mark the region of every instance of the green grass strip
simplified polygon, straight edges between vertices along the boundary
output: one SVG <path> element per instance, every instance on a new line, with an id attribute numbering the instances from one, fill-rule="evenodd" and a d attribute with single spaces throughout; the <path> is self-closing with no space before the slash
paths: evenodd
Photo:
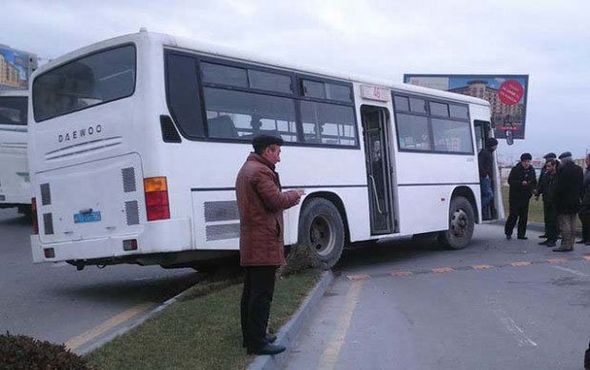
<path id="1" fill-rule="evenodd" d="M 248 356 L 242 346 L 239 306 L 242 284 L 234 284 L 203 296 L 203 287 L 198 285 L 181 300 L 171 305 L 159 315 L 88 355 L 87 359 L 94 368 L 103 370 L 116 369 L 242 369 L 247 367 L 254 357 Z M 310 271 L 277 280 L 269 327 L 276 332 L 292 315 L 319 279 L 319 272 Z"/>

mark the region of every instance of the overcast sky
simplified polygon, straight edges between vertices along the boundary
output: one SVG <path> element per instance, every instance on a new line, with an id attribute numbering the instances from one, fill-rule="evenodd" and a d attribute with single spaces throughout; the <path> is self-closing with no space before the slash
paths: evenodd
<path id="1" fill-rule="evenodd" d="M 590 109 L 590 0 L 535 0 L 489 1 L 449 0 L 377 1 L 347 0 L 321 1 L 238 0 L 196 1 L 104 0 L 100 2 L 3 0 L 0 27 L 0 43 L 35 53 L 44 58 L 52 58 L 91 43 L 123 34 L 137 32 L 142 25 L 152 31 L 163 32 L 229 46 L 264 56 L 340 72 L 371 76 L 401 82 L 404 73 L 471 74 L 529 74 L 526 141 L 517 141 L 511 148 L 502 143 L 498 153 L 506 159 L 517 159 L 521 152 L 527 151 L 538 157 L 549 151 L 559 152 L 569 150 L 577 157 L 582 157 L 590 146 L 590 121 L 586 109 Z"/>

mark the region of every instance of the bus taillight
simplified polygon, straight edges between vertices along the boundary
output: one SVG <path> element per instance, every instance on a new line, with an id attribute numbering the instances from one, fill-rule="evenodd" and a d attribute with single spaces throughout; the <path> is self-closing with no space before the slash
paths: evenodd
<path id="1" fill-rule="evenodd" d="M 166 219 L 170 219 L 169 203 L 167 183 L 166 177 L 153 177 L 144 179 L 144 185 L 146 202 L 147 220 L 150 221 Z"/>
<path id="2" fill-rule="evenodd" d="M 37 217 L 37 211 L 36 198 L 32 197 L 31 208 L 31 213 L 32 221 L 33 235 L 35 235 L 39 234 L 38 222 Z"/>

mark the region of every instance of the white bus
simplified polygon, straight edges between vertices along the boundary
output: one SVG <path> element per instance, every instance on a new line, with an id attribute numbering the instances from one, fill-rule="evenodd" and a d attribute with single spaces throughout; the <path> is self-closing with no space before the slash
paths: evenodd
<path id="1" fill-rule="evenodd" d="M 0 92 L 0 208 L 13 208 L 17 206 L 19 213 L 30 214 L 31 200 L 31 194 L 29 174 L 27 159 L 27 107 L 28 93 L 24 90 L 7 90 Z"/>
<path id="2" fill-rule="evenodd" d="M 235 257 L 239 244 L 239 223 L 234 185 L 237 173 L 251 149 L 252 136 L 263 133 L 281 136 L 286 142 L 278 169 L 284 189 L 303 188 L 308 192 L 300 205 L 285 212 L 284 244 L 311 244 L 328 267 L 336 264 L 344 247 L 354 242 L 436 232 L 449 248 L 463 248 L 470 242 L 475 223 L 481 222 L 477 143 L 489 133 L 490 107 L 486 101 L 461 95 L 383 81 L 371 81 L 266 61 L 230 50 L 145 31 L 100 42 L 54 60 L 35 71 L 31 86 L 29 152 L 39 232 L 31 237 L 34 262 L 66 261 L 78 267 L 122 263 L 159 264 L 165 267 L 199 266 L 199 262 L 227 254 Z M 497 191 L 498 216 L 502 218 L 501 197 Z"/>

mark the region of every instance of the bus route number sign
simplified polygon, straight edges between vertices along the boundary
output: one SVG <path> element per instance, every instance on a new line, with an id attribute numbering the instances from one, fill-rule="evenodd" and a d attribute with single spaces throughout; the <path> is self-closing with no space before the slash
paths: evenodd
<path id="1" fill-rule="evenodd" d="M 390 100 L 390 91 L 389 89 L 376 86 L 366 85 L 361 85 L 361 96 L 366 99 L 386 102 Z"/>

